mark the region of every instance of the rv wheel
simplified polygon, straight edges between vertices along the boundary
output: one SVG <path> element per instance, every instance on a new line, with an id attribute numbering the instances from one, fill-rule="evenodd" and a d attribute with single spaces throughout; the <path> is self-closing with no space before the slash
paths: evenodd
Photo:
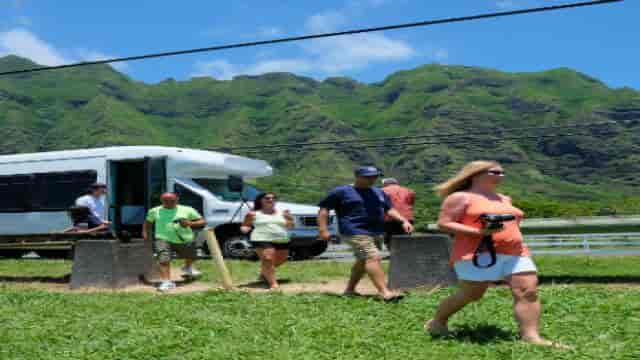
<path id="1" fill-rule="evenodd" d="M 257 255 L 251 244 L 246 236 L 240 235 L 234 235 L 222 241 L 221 246 L 222 252 L 224 257 L 234 259 L 255 260 L 257 259 Z"/>
<path id="2" fill-rule="evenodd" d="M 291 260 L 298 261 L 311 259 L 313 257 L 311 248 L 309 247 L 294 247 L 290 249 L 290 254 L 289 256 Z"/>

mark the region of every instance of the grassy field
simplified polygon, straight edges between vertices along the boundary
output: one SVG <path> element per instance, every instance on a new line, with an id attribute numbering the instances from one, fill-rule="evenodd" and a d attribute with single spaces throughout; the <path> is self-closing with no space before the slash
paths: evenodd
<path id="1" fill-rule="evenodd" d="M 543 283 L 540 293 L 544 303 L 542 331 L 545 336 L 576 346 L 576 350 L 566 351 L 535 347 L 517 342 L 516 326 L 511 314 L 511 301 L 507 288 L 492 289 L 483 301 L 470 306 L 451 321 L 455 336 L 447 339 L 433 339 L 423 333 L 422 322 L 433 313 L 440 299 L 452 290 L 444 290 L 431 294 L 413 292 L 399 304 L 385 304 L 370 298 L 344 298 L 322 294 L 287 295 L 213 291 L 169 296 L 150 293 L 89 293 L 55 292 L 25 287 L 23 282 L 56 281 L 70 271 L 70 263 L 62 261 L 0 260 L 0 322 L 0 359 L 237 359 L 260 358 L 293 359 L 420 359 L 434 356 L 451 359 L 487 359 L 502 358 L 525 359 L 640 359 L 640 262 L 637 257 L 599 258 L 571 257 L 537 257 Z M 349 264 L 325 262 L 299 262 L 285 265 L 280 274 L 292 282 L 312 282 L 346 277 Z M 255 279 L 257 263 L 234 262 L 230 264 L 235 281 Z M 200 263 L 206 275 L 203 281 L 216 282 L 209 261 Z"/>

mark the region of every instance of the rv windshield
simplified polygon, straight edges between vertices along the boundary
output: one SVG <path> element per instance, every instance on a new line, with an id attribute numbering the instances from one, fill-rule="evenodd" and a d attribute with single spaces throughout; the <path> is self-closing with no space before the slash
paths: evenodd
<path id="1" fill-rule="evenodd" d="M 255 187 L 246 183 L 244 185 L 244 189 L 242 194 L 229 191 L 226 179 L 219 179 L 200 178 L 196 179 L 191 179 L 199 185 L 205 188 L 215 196 L 224 201 L 240 201 L 243 196 L 245 200 L 253 201 L 261 191 Z"/>

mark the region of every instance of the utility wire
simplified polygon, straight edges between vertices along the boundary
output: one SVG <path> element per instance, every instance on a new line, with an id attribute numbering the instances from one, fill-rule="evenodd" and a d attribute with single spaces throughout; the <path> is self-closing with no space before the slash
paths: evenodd
<path id="1" fill-rule="evenodd" d="M 317 142 L 308 142 L 288 143 L 261 145 L 230 147 L 223 147 L 209 148 L 206 150 L 228 152 L 238 150 L 245 152 L 252 150 L 259 150 L 277 148 L 295 148 L 320 145 L 340 145 L 357 144 L 375 142 L 382 142 L 417 139 L 472 135 L 474 136 L 481 135 L 491 135 L 508 131 L 518 131 L 541 130 L 553 129 L 576 128 L 585 128 L 608 125 L 612 125 L 620 122 L 624 122 L 625 120 L 618 121 L 609 120 L 586 123 L 570 123 L 561 125 L 535 126 L 508 128 L 496 128 L 489 130 L 473 130 L 462 132 L 450 132 L 435 134 L 374 138 L 341 140 Z"/>
<path id="2" fill-rule="evenodd" d="M 435 140 L 419 142 L 409 141 L 380 141 L 376 144 L 370 144 L 353 141 L 346 143 L 321 143 L 310 145 L 303 145 L 299 143 L 295 145 L 284 145 L 284 148 L 251 149 L 239 151 L 244 154 L 267 153 L 273 153 L 286 151 L 293 152 L 328 150 L 362 149 L 369 148 L 387 148 L 397 146 L 426 145 L 431 145 L 457 143 L 464 145 L 473 142 L 480 142 L 485 143 L 488 138 L 479 138 L 479 135 L 484 135 L 495 136 L 489 139 L 516 139 L 521 137 L 504 136 L 506 132 L 522 131 L 561 129 L 572 130 L 572 133 L 558 135 L 566 136 L 575 134 L 582 135 L 590 135 L 579 133 L 582 131 L 590 130 L 593 126 L 598 125 L 611 124 L 612 122 L 604 123 L 577 124 L 517 128 L 499 131 L 494 130 L 486 131 L 480 131 L 460 133 L 450 133 L 434 136 Z M 549 135 L 535 134 L 533 135 L 529 134 L 526 138 L 535 138 L 546 137 Z M 400 140 L 409 140 L 414 139 L 413 137 L 399 137 Z M 607 129 L 610 134 L 613 130 Z M 495 137 L 496 134 L 501 137 Z"/>
<path id="3" fill-rule="evenodd" d="M 621 2 L 624 0 L 599 0 L 597 1 L 592 1 L 523 9 L 510 11 L 486 13 L 476 15 L 439 19 L 385 26 L 357 29 L 335 32 L 331 32 L 273 39 L 269 40 L 246 42 L 192 49 L 163 52 L 132 56 L 92 61 L 81 62 L 63 65 L 44 67 L 38 67 L 2 72 L 0 72 L 0 76 L 28 73 L 76 67 L 147 59 L 216 51 L 281 43 L 316 39 L 375 32 L 436 25 L 441 24 L 461 22 L 484 19 L 561 10 L 566 9 L 591 6 L 602 5 L 612 3 Z"/>
<path id="4" fill-rule="evenodd" d="M 479 140 L 471 138 L 462 144 L 459 139 L 447 139 L 439 141 L 430 141 L 414 143 L 405 143 L 391 144 L 387 146 L 379 145 L 364 145 L 356 147 L 344 148 L 327 147 L 307 148 L 291 149 L 287 151 L 290 153 L 298 153 L 333 150 L 349 150 L 347 149 L 359 150 L 369 148 L 380 148 L 385 150 L 411 147 L 416 146 L 423 147 L 429 145 L 446 145 L 455 144 L 461 147 L 476 145 L 485 145 L 487 141 L 493 141 L 494 143 L 498 143 L 513 140 L 536 140 L 576 135 L 588 135 L 575 132 L 574 133 L 558 134 L 542 134 L 519 136 L 513 136 Z M 265 150 L 261 151 L 253 151 L 249 153 L 258 153 L 262 154 L 271 153 L 281 153 L 281 150 Z"/>

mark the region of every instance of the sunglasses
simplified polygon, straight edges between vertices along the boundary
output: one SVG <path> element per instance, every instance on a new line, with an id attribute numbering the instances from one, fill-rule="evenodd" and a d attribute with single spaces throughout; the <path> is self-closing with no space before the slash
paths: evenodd
<path id="1" fill-rule="evenodd" d="M 489 170 L 488 169 L 487 174 L 497 176 L 504 176 L 505 174 L 505 172 L 501 170 Z"/>

